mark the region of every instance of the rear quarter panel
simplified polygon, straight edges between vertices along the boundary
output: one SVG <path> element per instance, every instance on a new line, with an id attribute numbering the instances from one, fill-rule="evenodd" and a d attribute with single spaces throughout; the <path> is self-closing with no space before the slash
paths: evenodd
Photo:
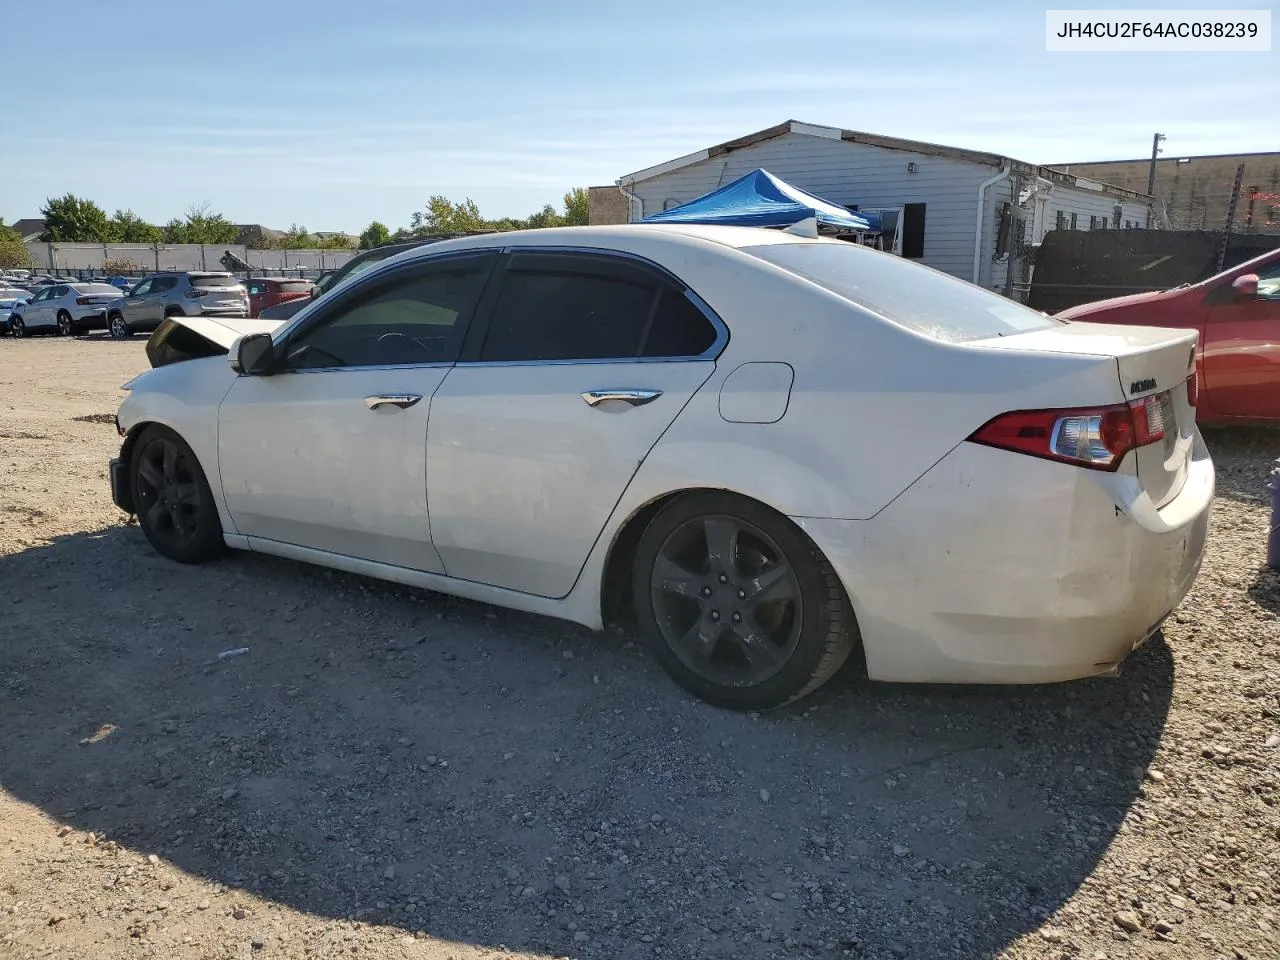
<path id="1" fill-rule="evenodd" d="M 864 519 L 874 515 L 992 416 L 1014 409 L 1113 402 L 1119 399 L 1115 361 L 1071 355 L 1036 355 L 1031 363 L 1018 351 L 984 349 L 980 343 L 956 344 L 929 339 L 857 308 L 849 302 L 751 256 L 732 250 L 660 261 L 688 282 L 726 322 L 731 336 L 713 374 L 645 459 L 624 498 L 624 507 L 633 509 L 669 491 L 690 487 L 717 487 L 739 491 L 791 516 Z M 726 377 L 743 363 L 780 360 L 794 367 L 795 376 L 785 417 L 773 423 L 728 423 L 719 414 L 719 394 Z"/>

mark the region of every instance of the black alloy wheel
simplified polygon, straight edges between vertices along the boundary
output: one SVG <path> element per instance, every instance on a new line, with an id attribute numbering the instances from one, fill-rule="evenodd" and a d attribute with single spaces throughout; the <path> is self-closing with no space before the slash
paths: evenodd
<path id="1" fill-rule="evenodd" d="M 680 684 L 710 702 L 742 709 L 772 708 L 801 697 L 826 681 L 845 660 L 856 642 L 856 625 L 837 577 L 820 553 L 790 521 L 759 504 L 730 494 L 706 493 L 681 497 L 658 513 L 646 531 L 638 552 L 633 592 L 642 632 L 651 650 Z"/>

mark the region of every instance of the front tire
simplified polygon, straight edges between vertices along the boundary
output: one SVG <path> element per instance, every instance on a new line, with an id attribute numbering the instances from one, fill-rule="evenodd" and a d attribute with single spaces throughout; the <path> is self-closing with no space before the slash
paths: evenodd
<path id="1" fill-rule="evenodd" d="M 161 555 L 182 563 L 198 563 L 213 559 L 224 551 L 223 533 L 214 500 L 203 470 L 189 445 L 176 433 L 163 426 L 154 425 L 144 429 L 132 451 L 130 474 L 133 502 L 140 526 L 148 540 Z"/>
<path id="2" fill-rule="evenodd" d="M 712 704 L 742 710 L 775 708 L 797 700 L 821 686 L 839 669 L 859 641 L 855 619 L 837 575 L 816 547 L 786 518 L 756 502 L 729 493 L 707 492 L 681 496 L 658 512 L 640 539 L 633 576 L 633 596 L 642 638 L 655 658 L 683 688 Z"/>
<path id="3" fill-rule="evenodd" d="M 16 316 L 11 318 L 10 323 L 11 332 L 16 337 L 21 338 L 27 335 L 25 324 L 22 318 Z"/>
<path id="4" fill-rule="evenodd" d="M 58 332 L 60 336 L 67 337 L 73 336 L 77 331 L 76 325 L 70 314 L 66 311 L 59 311 L 57 315 Z"/>
<path id="5" fill-rule="evenodd" d="M 108 321 L 108 331 L 111 338 L 118 340 L 126 339 L 131 335 L 131 331 L 123 316 L 119 314 L 113 314 Z"/>

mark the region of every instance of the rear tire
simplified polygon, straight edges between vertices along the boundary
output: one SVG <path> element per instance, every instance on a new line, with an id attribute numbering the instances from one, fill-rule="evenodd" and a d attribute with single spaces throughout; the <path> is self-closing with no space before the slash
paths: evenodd
<path id="1" fill-rule="evenodd" d="M 127 339 L 131 334 L 131 330 L 121 314 L 114 314 L 109 317 L 108 322 L 108 332 L 111 338 L 118 340 Z"/>
<path id="2" fill-rule="evenodd" d="M 78 332 L 77 326 L 69 313 L 66 310 L 58 312 L 57 317 L 58 331 L 60 336 L 67 337 L 73 336 Z"/>
<path id="3" fill-rule="evenodd" d="M 215 558 L 225 551 L 222 528 L 215 503 L 205 475 L 194 453 L 186 442 L 172 430 L 158 424 L 144 429 L 133 448 L 130 467 L 130 482 L 133 501 L 139 524 L 148 540 L 161 555 L 182 563 L 201 563 Z"/>
<path id="4" fill-rule="evenodd" d="M 709 491 L 680 496 L 657 513 L 642 536 L 635 560 L 632 589 L 641 638 L 657 660 L 684 689 L 713 704 L 739 710 L 771 709 L 795 701 L 821 686 L 840 668 L 859 641 L 855 617 L 834 570 L 810 540 L 785 517 L 756 502 L 733 494 Z"/>

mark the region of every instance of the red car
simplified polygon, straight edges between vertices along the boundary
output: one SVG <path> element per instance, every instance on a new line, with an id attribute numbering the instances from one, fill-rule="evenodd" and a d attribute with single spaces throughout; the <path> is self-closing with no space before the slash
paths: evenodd
<path id="1" fill-rule="evenodd" d="M 1280 422 L 1280 248 L 1201 282 L 1168 290 L 1115 298 L 1072 307 L 1056 315 L 1061 319 L 1198 330 L 1197 363 L 1199 390 L 1197 421 L 1201 423 Z"/>
<path id="2" fill-rule="evenodd" d="M 249 315 L 254 318 L 258 317 L 262 309 L 281 303 L 310 296 L 313 285 L 312 281 L 298 278 L 250 278 L 245 284 L 249 295 L 250 305 Z"/>

